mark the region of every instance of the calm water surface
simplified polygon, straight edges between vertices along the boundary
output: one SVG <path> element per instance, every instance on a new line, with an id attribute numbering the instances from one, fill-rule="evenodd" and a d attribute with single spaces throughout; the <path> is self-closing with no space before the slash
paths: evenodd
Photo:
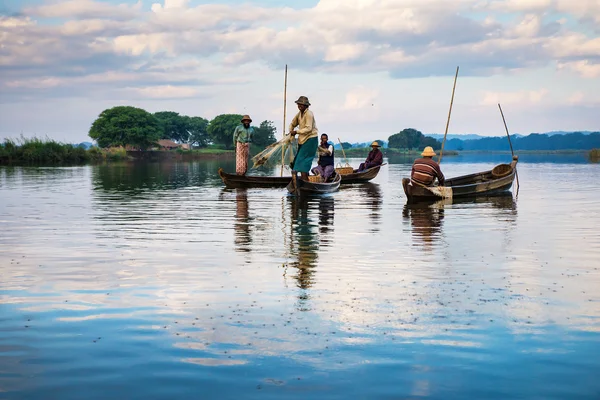
<path id="1" fill-rule="evenodd" d="M 67 168 L 0 168 L 0 399 L 171 399 L 186 398 L 397 399 L 401 398 L 460 399 L 600 399 L 600 184 L 598 164 L 552 158 L 530 162 L 524 156 L 519 166 L 519 195 L 408 207 L 399 181 L 410 172 L 410 164 L 391 161 L 371 184 L 348 186 L 333 195 L 301 201 L 287 196 L 282 189 L 224 190 L 216 171 L 220 164 L 233 171 L 233 163 L 208 162 L 90 166 Z M 488 169 L 501 160 L 476 156 L 444 159 L 443 170 L 449 177 Z"/>

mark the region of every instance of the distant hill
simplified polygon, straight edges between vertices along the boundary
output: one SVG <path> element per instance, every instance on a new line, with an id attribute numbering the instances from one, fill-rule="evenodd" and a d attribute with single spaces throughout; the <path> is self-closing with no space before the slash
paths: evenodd
<path id="1" fill-rule="evenodd" d="M 447 140 L 453 139 L 468 140 L 474 140 L 483 138 L 486 137 L 481 135 L 475 134 L 448 134 L 447 136 Z M 443 140 L 444 136 L 444 134 L 424 134 L 424 136 L 432 137 L 439 140 Z"/>
<path id="2" fill-rule="evenodd" d="M 574 132 L 575 133 L 556 134 L 552 135 L 546 134 L 539 134 L 533 133 L 526 136 L 511 135 L 511 139 L 514 150 L 542 150 L 546 151 L 569 150 L 589 150 L 600 147 L 600 132 L 592 132 L 588 133 Z M 447 140 L 444 149 L 462 151 L 504 151 L 509 149 L 509 145 L 506 137 L 495 136 L 493 137 L 485 137 L 474 140 L 463 140 L 455 138 Z"/>
<path id="3" fill-rule="evenodd" d="M 94 146 L 94 144 L 89 142 L 81 142 L 81 143 L 74 145 L 77 147 L 81 147 L 85 149 L 89 149 L 89 148 Z"/>
<path id="4" fill-rule="evenodd" d="M 492 137 L 505 137 L 505 135 L 488 136 L 484 136 L 476 134 L 447 134 L 447 140 L 453 139 L 468 140 L 474 140 Z M 549 136 L 558 135 L 565 135 L 573 133 L 580 133 L 588 135 L 594 132 L 590 131 L 571 131 L 569 132 L 565 131 L 550 131 L 552 132 L 536 133 L 531 134 L 544 134 Z M 423 135 L 435 138 L 439 140 L 443 140 L 444 134 L 425 134 Z M 511 134 L 511 137 L 525 137 L 528 135 L 517 134 L 519 133 Z"/>

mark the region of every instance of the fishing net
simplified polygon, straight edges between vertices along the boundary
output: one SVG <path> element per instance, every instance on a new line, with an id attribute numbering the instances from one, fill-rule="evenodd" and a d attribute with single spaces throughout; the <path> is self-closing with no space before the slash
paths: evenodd
<path id="1" fill-rule="evenodd" d="M 263 166 L 270 166 L 275 165 L 281 162 L 283 153 L 283 163 L 287 168 L 294 159 L 298 146 L 297 141 L 293 135 L 286 135 L 279 141 L 270 145 L 252 158 L 253 163 L 253 168 L 257 168 Z"/>

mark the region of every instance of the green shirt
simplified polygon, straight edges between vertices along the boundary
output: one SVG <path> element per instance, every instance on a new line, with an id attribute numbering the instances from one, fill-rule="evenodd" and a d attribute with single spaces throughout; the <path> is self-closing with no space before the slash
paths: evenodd
<path id="1" fill-rule="evenodd" d="M 247 128 L 245 128 L 243 124 L 239 124 L 236 128 L 233 134 L 233 143 L 235 146 L 237 142 L 244 143 L 251 143 L 254 133 L 254 129 L 251 125 Z"/>

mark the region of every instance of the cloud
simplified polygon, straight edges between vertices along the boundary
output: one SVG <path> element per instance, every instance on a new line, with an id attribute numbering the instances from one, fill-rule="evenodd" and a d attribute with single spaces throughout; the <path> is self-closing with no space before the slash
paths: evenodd
<path id="1" fill-rule="evenodd" d="M 600 63 L 596 64 L 591 63 L 586 60 L 582 60 L 582 61 L 562 63 L 558 63 L 558 68 L 573 71 L 585 78 L 596 78 L 600 77 Z"/>
<path id="2" fill-rule="evenodd" d="M 90 95 L 104 99 L 148 98 L 153 99 L 189 99 L 223 91 L 223 85 L 243 85 L 262 81 L 267 69 L 280 69 L 287 63 L 295 71 L 334 77 L 347 74 L 384 75 L 393 79 L 421 78 L 452 75 L 457 64 L 461 66 L 461 77 L 502 75 L 511 72 L 550 67 L 586 78 L 597 78 L 600 74 L 600 38 L 573 22 L 595 20 L 600 10 L 597 1 L 535 0 L 488 1 L 484 0 L 321 0 L 315 6 L 298 9 L 282 6 L 237 5 L 210 3 L 195 5 L 186 0 L 153 1 L 149 10 L 140 3 L 120 4 L 90 0 L 66 0 L 23 9 L 19 17 L 0 16 L 0 90 L 4 103 L 39 97 L 43 99 Z M 384 102 L 380 90 L 350 84 L 329 100 L 330 116 L 318 115 L 322 119 L 343 116 L 371 119 L 384 108 L 369 105 Z M 544 104 L 548 91 L 530 88 L 515 92 L 478 89 L 483 106 L 503 102 L 519 104 Z M 46 18 L 60 18 L 64 23 L 47 22 Z"/>
<path id="3" fill-rule="evenodd" d="M 546 88 L 534 91 L 524 91 L 502 92 L 484 92 L 482 101 L 481 102 L 482 105 L 513 104 L 526 105 L 537 104 L 545 100 L 549 92 Z"/>
<path id="4" fill-rule="evenodd" d="M 139 88 L 135 88 L 134 91 L 144 98 L 157 99 L 189 98 L 198 96 L 199 93 L 197 89 L 189 87 L 181 87 L 169 85 L 163 86 L 155 86 Z"/>
<path id="5" fill-rule="evenodd" d="M 107 18 L 118 20 L 127 20 L 135 18 L 141 10 L 142 2 L 138 1 L 135 5 L 131 6 L 126 4 L 114 5 L 104 2 L 89 0 L 67 0 L 39 6 L 26 8 L 22 11 L 26 15 L 45 18 L 73 18 L 84 19 Z"/>

